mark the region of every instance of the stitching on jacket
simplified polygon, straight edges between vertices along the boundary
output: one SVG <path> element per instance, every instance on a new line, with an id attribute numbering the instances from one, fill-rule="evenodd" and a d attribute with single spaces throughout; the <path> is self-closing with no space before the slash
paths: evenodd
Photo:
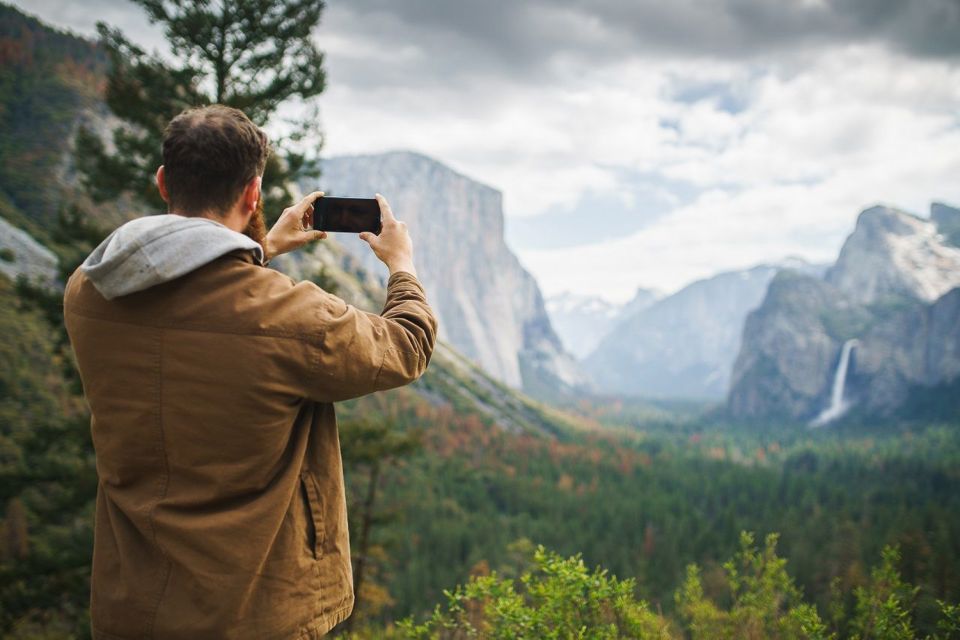
<path id="1" fill-rule="evenodd" d="M 296 638 L 299 640 L 321 637 L 334 626 L 346 619 L 353 608 L 354 604 L 354 600 L 352 595 L 348 600 L 346 605 L 332 611 L 325 613 L 321 613 L 312 620 L 301 627 L 302 630 Z M 322 632 L 318 631 L 326 625 L 326 630 Z"/>
<path id="2" fill-rule="evenodd" d="M 169 578 L 171 570 L 171 562 L 157 541 L 157 533 L 154 521 L 155 513 L 160 501 L 165 497 L 169 484 L 169 465 L 166 454 L 163 424 L 163 374 L 164 334 L 162 330 L 158 332 L 158 349 L 155 367 L 156 385 L 156 399 L 157 413 L 156 424 L 159 440 L 157 450 L 163 466 L 163 472 L 158 482 L 158 494 L 156 500 L 150 510 L 147 518 L 155 547 L 165 560 L 163 573 L 159 590 L 153 605 L 153 613 L 148 624 L 147 637 L 152 637 L 159 609 Z"/>
<path id="3" fill-rule="evenodd" d="M 392 352 L 396 354 L 414 356 L 417 360 L 418 368 L 423 366 L 423 358 L 422 354 L 414 351 L 409 351 L 393 347 L 389 347 L 384 350 L 384 352 L 381 363 L 373 382 L 374 386 L 378 385 L 382 371 L 385 366 L 388 354 Z"/>
<path id="4" fill-rule="evenodd" d="M 384 350 L 380 365 L 374 378 L 373 382 L 373 386 L 376 387 L 378 386 L 381 374 L 386 362 L 387 356 L 393 349 L 392 348 L 388 348 Z"/>
<path id="5" fill-rule="evenodd" d="M 201 333 L 232 335 L 242 335 L 260 337 L 268 337 L 313 342 L 322 342 L 326 333 L 326 329 L 319 329 L 315 332 L 310 333 L 304 332 L 269 330 L 250 330 L 227 326 L 215 329 L 209 328 L 204 328 L 191 324 L 170 325 L 166 324 L 156 324 L 118 320 L 91 313 L 82 313 L 87 310 L 74 308 L 69 313 L 88 319 L 123 325 L 174 331 L 189 331 Z"/>

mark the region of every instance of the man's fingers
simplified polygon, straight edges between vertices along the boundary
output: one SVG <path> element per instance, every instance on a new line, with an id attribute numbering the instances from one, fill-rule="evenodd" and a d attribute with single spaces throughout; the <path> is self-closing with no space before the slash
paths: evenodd
<path id="1" fill-rule="evenodd" d="M 310 240 L 313 241 L 324 239 L 327 237 L 326 232 L 316 230 L 312 232 Z"/>
<path id="2" fill-rule="evenodd" d="M 302 215 L 308 208 L 312 206 L 315 200 L 324 195 L 324 192 L 320 191 L 315 191 L 304 197 L 295 207 L 295 209 L 299 215 Z"/>
<path id="3" fill-rule="evenodd" d="M 385 197 L 378 193 L 375 196 L 379 204 L 382 218 L 385 221 L 395 222 L 396 220 L 391 208 Z"/>

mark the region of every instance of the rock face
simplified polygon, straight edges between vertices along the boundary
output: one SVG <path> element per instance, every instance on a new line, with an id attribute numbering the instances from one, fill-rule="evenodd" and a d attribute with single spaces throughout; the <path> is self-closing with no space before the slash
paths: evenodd
<path id="1" fill-rule="evenodd" d="M 566 292 L 546 299 L 546 305 L 552 324 L 566 349 L 576 357 L 583 358 L 589 355 L 618 320 L 623 317 L 641 311 L 655 302 L 658 296 L 653 291 L 646 289 L 639 289 L 633 298 L 625 305 L 616 305 L 596 296 L 582 295 Z"/>
<path id="2" fill-rule="evenodd" d="M 535 393 L 580 385 L 583 381 L 572 358 L 565 351 L 552 328 L 536 281 L 521 265 L 505 243 L 501 192 L 463 176 L 429 157 L 409 152 L 395 152 L 378 155 L 337 157 L 324 161 L 320 187 L 329 195 L 372 197 L 377 191 L 387 196 L 397 216 L 406 222 L 414 242 L 416 266 L 440 321 L 440 336 L 505 385 Z M 371 272 L 386 275 L 383 266 L 361 240 L 347 234 L 333 234 Z M 315 184 L 301 186 L 312 191 Z"/>
<path id="3" fill-rule="evenodd" d="M 35 283 L 45 286 L 53 286 L 56 280 L 57 272 L 57 258 L 51 251 L 42 245 L 26 232 L 10 224 L 0 217 L 0 272 L 14 282 L 22 276 Z"/>
<path id="4" fill-rule="evenodd" d="M 936 226 L 939 232 L 943 235 L 946 242 L 956 247 L 960 247 L 960 209 L 955 208 L 942 203 L 935 202 L 931 206 L 931 220 Z"/>
<path id="5" fill-rule="evenodd" d="M 723 398 L 727 391 L 731 368 L 739 348 L 742 326 L 747 313 L 759 305 L 770 281 L 780 266 L 759 266 L 749 270 L 725 273 L 691 284 L 678 292 L 624 317 L 612 328 L 585 362 L 586 370 L 598 388 L 615 392 L 657 397 Z"/>
<path id="6" fill-rule="evenodd" d="M 862 212 L 836 263 L 821 279 L 785 273 L 774 279 L 761 306 L 748 316 L 728 398 L 729 413 L 741 419 L 780 417 L 807 421 L 826 408 L 843 343 L 856 338 L 848 373 L 845 399 L 865 412 L 883 415 L 893 413 L 907 401 L 913 388 L 948 385 L 960 375 L 960 279 L 960 250 L 947 244 L 947 230 L 939 226 L 956 218 L 943 204 L 939 213 L 928 221 L 895 209 L 877 206 Z"/>
<path id="7" fill-rule="evenodd" d="M 893 302 L 899 299 L 913 299 L 932 302 L 949 290 L 960 285 L 960 248 L 946 245 L 935 223 L 892 208 L 878 206 L 863 211 L 859 216 L 854 233 L 846 240 L 836 264 L 826 273 L 826 280 L 858 302 L 865 304 Z"/>
<path id="8" fill-rule="evenodd" d="M 863 310 L 831 285 L 818 278 L 784 270 L 773 279 L 760 307 L 748 315 L 743 328 L 742 346 L 734 364 L 728 399 L 729 412 L 736 417 L 786 416 L 795 419 L 812 418 L 825 405 L 843 340 L 857 330 L 845 327 L 858 327 Z"/>

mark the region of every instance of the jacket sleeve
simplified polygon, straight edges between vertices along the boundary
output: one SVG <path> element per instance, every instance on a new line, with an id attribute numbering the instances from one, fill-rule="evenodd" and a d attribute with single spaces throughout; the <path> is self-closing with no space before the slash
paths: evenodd
<path id="1" fill-rule="evenodd" d="M 311 374 L 306 382 L 306 397 L 321 402 L 335 402 L 357 397 L 373 392 L 402 386 L 418 379 L 426 369 L 436 342 L 437 321 L 427 302 L 423 288 L 414 276 L 405 272 L 396 272 L 388 281 L 386 302 L 380 315 L 362 311 L 334 296 L 327 296 L 319 319 L 323 337 L 313 348 Z"/>

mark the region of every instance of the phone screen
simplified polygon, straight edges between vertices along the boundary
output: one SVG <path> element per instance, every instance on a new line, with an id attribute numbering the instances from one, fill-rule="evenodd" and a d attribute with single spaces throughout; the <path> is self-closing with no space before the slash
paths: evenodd
<path id="1" fill-rule="evenodd" d="M 378 202 L 374 199 L 323 196 L 314 202 L 314 228 L 324 231 L 337 232 L 359 233 L 365 231 L 379 234 L 381 229 L 381 216 Z"/>

